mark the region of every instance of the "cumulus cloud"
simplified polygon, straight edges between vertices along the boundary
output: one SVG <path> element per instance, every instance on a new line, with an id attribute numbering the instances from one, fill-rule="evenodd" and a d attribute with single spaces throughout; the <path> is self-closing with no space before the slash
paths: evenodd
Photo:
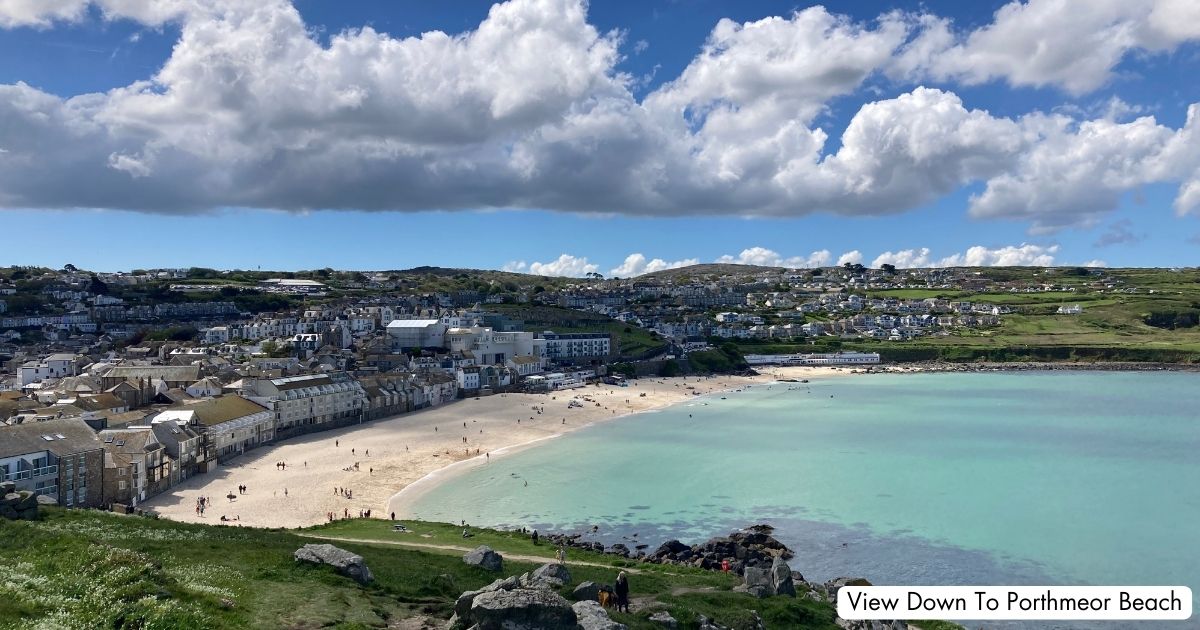
<path id="1" fill-rule="evenodd" d="M 1104 260 L 1094 259 L 1089 261 L 1085 262 L 1083 266 L 1091 268 L 1101 268 L 1109 266 Z"/>
<path id="2" fill-rule="evenodd" d="M 666 261 L 660 258 L 649 260 L 642 253 L 633 253 L 626 257 L 622 264 L 608 272 L 611 277 L 627 278 L 668 269 L 674 269 L 699 264 L 699 259 L 693 258 L 674 261 Z"/>
<path id="3" fill-rule="evenodd" d="M 969 247 L 965 253 L 958 253 L 940 258 L 932 258 L 932 250 L 927 247 L 894 251 L 886 251 L 875 258 L 870 267 L 878 268 L 884 264 L 890 264 L 900 268 L 949 267 L 965 266 L 970 267 L 995 266 L 1054 266 L 1055 256 L 1059 250 L 1058 245 L 1043 246 L 1028 244 L 1022 244 L 1018 246 L 1007 246 L 993 249 L 982 246 Z"/>
<path id="4" fill-rule="evenodd" d="M 923 15 L 921 32 L 904 46 L 891 70 L 893 75 L 917 79 L 953 80 L 975 84 L 1001 79 L 1015 86 L 1057 86 L 1077 95 L 1095 90 L 1111 80 L 1118 64 L 1135 53 L 1168 53 L 1183 43 L 1200 39 L 1200 5 L 1192 0 L 1091 0 L 1084 6 L 1058 0 L 1013 1 L 996 10 L 991 23 L 972 31 L 956 33 L 950 20 Z"/>
<path id="5" fill-rule="evenodd" d="M 544 276 L 581 277 L 590 273 L 595 273 L 600 269 L 598 265 L 590 263 L 586 257 L 578 257 L 567 254 L 562 254 L 556 259 L 545 263 L 541 262 L 510 261 L 502 266 L 503 271 Z"/>
<path id="6" fill-rule="evenodd" d="M 858 264 L 862 262 L 863 258 L 863 254 L 858 250 L 851 250 L 840 255 L 835 263 L 839 266 L 847 264 Z"/>
<path id="7" fill-rule="evenodd" d="M 793 268 L 811 268 L 828 266 L 833 257 L 829 250 L 820 250 L 814 251 L 807 256 L 784 257 L 776 251 L 762 247 L 752 247 L 742 251 L 738 256 L 723 255 L 714 262 L 726 264 L 739 264 L 761 266 Z"/>
<path id="8" fill-rule="evenodd" d="M 322 44 L 287 0 L 0 0 L 0 27 L 35 26 L 87 19 L 93 6 L 105 18 L 179 24 L 181 37 L 160 69 L 145 80 L 104 93 L 64 99 L 21 83 L 0 86 L 0 208 L 111 208 L 170 213 L 202 212 L 229 206 L 281 209 L 446 210 L 512 207 L 645 215 L 721 214 L 792 216 L 821 211 L 851 215 L 891 214 L 927 203 L 973 182 L 984 182 L 968 208 L 972 217 L 1023 219 L 1038 233 L 1099 222 L 1128 191 L 1149 183 L 1179 183 L 1178 214 L 1200 209 L 1200 125 L 1192 111 L 1183 129 L 1168 129 L 1149 117 L 1117 122 L 1134 110 L 1122 105 L 1094 120 L 1065 114 L 1000 117 L 967 105 L 950 90 L 919 87 L 861 106 L 835 141 L 815 122 L 835 99 L 857 93 L 872 76 L 885 72 L 904 81 L 943 79 L 973 83 L 1001 79 L 1017 85 L 1059 85 L 1076 92 L 1104 83 L 1115 64 L 1134 51 L 1161 52 L 1195 38 L 1197 4 L 1188 0 L 1099 0 L 1077 19 L 1067 14 L 1066 3 L 1037 0 L 1005 6 L 988 26 L 963 34 L 941 17 L 893 12 L 864 23 L 816 7 L 744 24 L 722 19 L 681 74 L 639 99 L 633 95 L 638 81 L 619 71 L 621 36 L 591 26 L 582 0 L 517 0 L 495 5 L 477 29 L 454 36 L 435 31 L 401 39 L 366 27 L 336 33 Z M 827 264 L 808 256 L 778 260 L 794 267 Z"/>

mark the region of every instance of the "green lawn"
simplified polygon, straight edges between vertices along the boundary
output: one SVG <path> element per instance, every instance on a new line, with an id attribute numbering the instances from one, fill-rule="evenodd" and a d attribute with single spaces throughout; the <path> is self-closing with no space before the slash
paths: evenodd
<path id="1" fill-rule="evenodd" d="M 459 526 L 407 521 L 412 533 L 395 533 L 385 521 L 357 520 L 292 531 L 196 525 L 95 512 L 49 509 L 41 522 L 0 522 L 0 562 L 6 569 L 0 580 L 0 629 L 33 626 L 67 628 L 383 628 L 416 614 L 442 623 L 460 592 L 490 584 L 498 575 L 462 563 L 460 550 L 403 547 L 388 543 L 466 546 L 486 544 L 506 554 L 550 557 L 554 552 L 548 545 L 534 546 L 524 535 L 471 528 L 475 535 L 464 545 Z M 835 628 L 833 608 L 801 598 L 756 599 L 729 590 L 739 581 L 733 576 L 684 567 L 643 564 L 570 549 L 568 556 L 573 582 L 563 593 L 582 580 L 611 583 L 619 569 L 629 564 L 633 599 L 642 604 L 642 611 L 613 617 L 635 628 L 648 628 L 651 609 L 667 609 L 687 627 L 694 627 L 698 612 L 736 628 L 750 628 L 752 608 L 773 628 Z M 292 552 L 305 543 L 316 542 L 311 535 L 358 539 L 369 542 L 329 541 L 363 556 L 376 580 L 364 587 L 328 569 L 294 562 Z M 509 559 L 501 575 L 513 575 L 535 569 L 542 561 Z"/>

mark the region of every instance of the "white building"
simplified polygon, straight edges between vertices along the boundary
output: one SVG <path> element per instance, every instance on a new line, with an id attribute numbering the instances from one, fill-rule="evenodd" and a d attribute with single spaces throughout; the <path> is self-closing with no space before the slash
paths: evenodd
<path id="1" fill-rule="evenodd" d="M 360 383 L 345 373 L 333 373 L 272 379 L 243 380 L 243 390 L 247 398 L 268 408 L 274 412 L 276 434 L 285 436 L 351 424 L 360 421 L 366 401 L 366 394 Z"/>
<path id="2" fill-rule="evenodd" d="M 548 359 L 555 361 L 572 361 L 586 359 L 602 359 L 611 354 L 612 348 L 611 334 L 605 333 L 584 333 L 562 334 L 546 331 L 541 336 L 546 342 L 545 355 Z"/>
<path id="3" fill-rule="evenodd" d="M 437 319 L 410 319 L 408 320 L 394 320 L 387 325 L 387 332 L 392 338 L 394 347 L 402 349 L 411 348 L 440 348 L 445 347 L 445 336 L 448 326 Z"/>
<path id="4" fill-rule="evenodd" d="M 20 368 L 18 374 L 18 382 L 21 387 L 50 378 L 60 378 L 76 375 L 76 355 L 63 353 L 50 355 L 41 361 L 30 361 L 23 364 Z"/>

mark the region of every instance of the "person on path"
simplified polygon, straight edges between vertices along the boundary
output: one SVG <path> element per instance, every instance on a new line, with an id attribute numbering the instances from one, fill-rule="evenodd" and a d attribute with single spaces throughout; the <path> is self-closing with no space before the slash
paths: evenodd
<path id="1" fill-rule="evenodd" d="M 565 546 L 560 545 L 556 552 L 556 559 L 558 564 L 565 564 L 566 554 Z"/>
<path id="2" fill-rule="evenodd" d="M 616 580 L 614 589 L 617 597 L 617 611 L 629 613 L 629 583 L 625 572 L 621 571 Z"/>

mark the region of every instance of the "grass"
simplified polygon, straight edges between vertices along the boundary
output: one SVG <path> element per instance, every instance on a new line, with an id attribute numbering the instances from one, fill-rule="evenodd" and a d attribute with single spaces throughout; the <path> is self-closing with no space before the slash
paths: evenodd
<path id="1" fill-rule="evenodd" d="M 617 345 L 620 358 L 637 358 L 663 351 L 667 346 L 665 342 L 648 331 L 637 326 L 620 322 L 603 315 L 554 306 L 497 304 L 489 305 L 489 309 L 513 318 L 523 320 L 525 331 L 539 332 L 550 330 L 560 333 L 609 332 Z"/>
<path id="2" fill-rule="evenodd" d="M 460 550 L 404 547 L 388 543 L 414 541 L 427 545 L 473 546 L 484 543 L 508 555 L 502 575 L 514 575 L 535 569 L 542 561 L 515 559 L 523 555 L 549 558 L 554 550 L 547 544 L 536 546 L 521 534 L 472 528 L 474 537 L 464 542 L 460 526 L 406 521 L 412 533 L 393 533 L 389 522 L 370 520 L 343 521 L 302 530 L 269 530 L 188 524 L 95 512 L 50 508 L 39 522 L 0 522 L 0 613 L 0 628 L 32 627 L 59 628 L 383 628 L 416 615 L 446 620 L 459 593 L 489 584 L 497 575 L 462 563 Z M 648 628 L 650 610 L 667 609 L 686 627 L 695 627 L 696 615 L 703 614 L 733 628 L 750 628 L 753 609 L 773 628 L 835 628 L 833 607 L 801 598 L 777 597 L 759 600 L 731 591 L 737 577 L 685 567 L 646 564 L 570 549 L 568 559 L 574 583 L 562 589 L 565 595 L 581 580 L 611 583 L 620 568 L 631 566 L 631 597 L 645 607 L 635 614 L 613 614 L 616 619 L 635 628 Z M 376 578 L 372 585 L 362 586 L 324 567 L 295 563 L 292 552 L 317 536 L 358 539 L 363 542 L 330 541 L 362 556 Z"/>

